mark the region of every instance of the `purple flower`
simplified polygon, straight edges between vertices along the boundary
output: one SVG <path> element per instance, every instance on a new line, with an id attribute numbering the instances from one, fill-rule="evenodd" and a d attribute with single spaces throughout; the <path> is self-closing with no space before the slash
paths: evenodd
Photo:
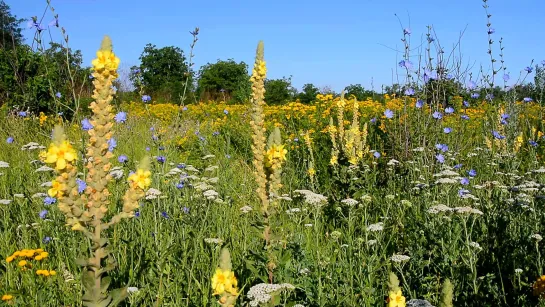
<path id="1" fill-rule="evenodd" d="M 478 93 L 472 93 L 471 96 L 471 98 L 476 99 L 480 97 L 480 94 Z"/>
<path id="2" fill-rule="evenodd" d="M 471 90 L 475 89 L 477 85 L 474 81 L 470 80 L 467 84 L 467 88 L 470 90 Z"/>
<path id="3" fill-rule="evenodd" d="M 495 138 L 500 140 L 505 139 L 505 136 L 501 135 L 499 132 L 494 130 L 493 132 L 492 130 L 492 133 Z"/>
<path id="4" fill-rule="evenodd" d="M 202 135 L 201 137 L 200 135 L 199 140 L 204 142 L 206 140 Z"/>
<path id="5" fill-rule="evenodd" d="M 141 212 L 137 211 L 136 210 L 135 215 L 136 218 L 140 217 L 140 213 Z"/>
<path id="6" fill-rule="evenodd" d="M 145 149 L 146 151 L 150 151 L 150 147 L 146 147 Z"/>
<path id="7" fill-rule="evenodd" d="M 461 115 L 461 119 L 465 120 L 469 120 L 471 118 L 469 116 L 464 114 L 465 115 Z"/>
<path id="8" fill-rule="evenodd" d="M 62 96 L 63 95 L 59 92 L 58 92 L 54 95 L 58 98 L 61 98 Z"/>
<path id="9" fill-rule="evenodd" d="M 475 177 L 477 174 L 477 172 L 473 169 L 471 169 L 468 171 L 468 175 L 471 177 Z"/>
<path id="10" fill-rule="evenodd" d="M 506 120 L 510 118 L 510 115 L 506 113 L 502 113 L 504 114 L 501 114 L 501 118 L 502 120 Z"/>
<path id="11" fill-rule="evenodd" d="M 448 127 L 445 127 L 443 130 L 444 133 L 447 134 L 451 133 L 452 132 L 452 128 Z"/>
<path id="12" fill-rule="evenodd" d="M 164 163 L 166 160 L 167 159 L 163 156 L 159 156 L 158 155 L 157 160 L 159 163 Z"/>
<path id="13" fill-rule="evenodd" d="M 457 164 L 452 168 L 456 169 L 460 169 L 463 165 L 464 164 Z"/>
<path id="14" fill-rule="evenodd" d="M 84 118 L 81 122 L 82 128 L 85 132 L 86 131 L 93 129 L 94 127 L 91 123 L 87 118 Z"/>
<path id="15" fill-rule="evenodd" d="M 449 107 L 446 108 L 445 111 L 446 114 L 450 114 L 454 113 L 455 109 L 454 111 L 454 108 L 449 106 Z"/>
<path id="16" fill-rule="evenodd" d="M 537 142 L 533 140 L 530 140 L 528 141 L 531 146 L 536 147 L 538 146 L 538 143 Z"/>
<path id="17" fill-rule="evenodd" d="M 42 241 L 44 244 L 48 244 L 51 240 L 52 238 L 48 236 L 45 236 Z"/>
<path id="18" fill-rule="evenodd" d="M 443 114 L 437 111 L 435 111 L 432 115 L 433 118 L 436 119 L 442 119 L 443 115 Z"/>
<path id="19" fill-rule="evenodd" d="M 444 144 L 437 144 L 435 145 L 436 149 L 437 149 L 443 152 L 447 152 L 449 149 L 448 145 Z"/>
<path id="20" fill-rule="evenodd" d="M 533 69 L 533 68 L 529 66 L 524 69 L 527 73 L 532 73 Z"/>
<path id="21" fill-rule="evenodd" d="M 119 123 L 121 122 L 122 123 L 126 122 L 127 118 L 127 113 L 125 112 L 120 112 L 116 114 L 115 117 L 116 122 Z"/>
<path id="22" fill-rule="evenodd" d="M 463 189 L 459 189 L 458 192 L 459 197 L 463 197 L 465 194 L 469 194 L 470 192 L 469 190 L 465 189 L 461 188 Z"/>
<path id="23" fill-rule="evenodd" d="M 23 111 L 20 111 L 16 114 L 21 117 L 26 117 L 28 115 L 27 112 Z"/>
<path id="24" fill-rule="evenodd" d="M 142 102 L 146 103 L 151 101 L 151 97 L 148 95 L 143 95 L 142 98 Z"/>
<path id="25" fill-rule="evenodd" d="M 528 103 L 533 101 L 533 99 L 529 97 L 526 97 L 522 100 L 524 100 L 524 102 Z"/>
<path id="26" fill-rule="evenodd" d="M 226 115 L 230 114 L 228 113 L 230 112 L 226 109 L 224 109 L 223 113 Z"/>
<path id="27" fill-rule="evenodd" d="M 494 95 L 491 93 L 487 94 L 487 96 L 486 94 L 485 99 L 490 100 L 494 99 Z"/>
<path id="28" fill-rule="evenodd" d="M 43 209 L 45 210 L 40 211 L 39 216 L 41 219 L 45 219 L 46 215 L 47 217 L 48 211 L 49 210 L 47 210 Z"/>
<path id="29" fill-rule="evenodd" d="M 159 145 L 158 150 L 162 151 L 166 148 L 164 146 L 160 146 Z"/>
<path id="30" fill-rule="evenodd" d="M 437 154 L 436 157 L 437 161 L 442 164 L 443 163 L 445 162 L 445 157 L 441 154 Z"/>
<path id="31" fill-rule="evenodd" d="M 168 214 L 164 211 L 160 214 L 166 219 L 170 218 L 169 217 Z"/>
<path id="32" fill-rule="evenodd" d="M 10 136 L 10 137 L 7 138 L 6 141 L 8 144 L 12 144 L 14 142 L 14 138 Z"/>
<path id="33" fill-rule="evenodd" d="M 84 192 L 87 186 L 86 182 L 78 178 L 77 180 L 76 178 L 76 182 L 78 186 L 78 193 L 80 193 L 80 194 Z"/>
<path id="34" fill-rule="evenodd" d="M 393 118 L 394 116 L 394 112 L 392 110 L 388 109 L 386 109 L 384 113 L 384 116 L 389 119 Z"/>
<path id="35" fill-rule="evenodd" d="M 182 209 L 184 213 L 188 214 L 190 211 L 189 207 L 183 207 Z"/>
<path id="36" fill-rule="evenodd" d="M 376 151 L 373 153 L 373 156 L 378 159 L 378 158 L 382 157 L 381 156 L 380 152 Z"/>
<path id="37" fill-rule="evenodd" d="M 410 96 L 414 95 L 415 94 L 415 90 L 412 88 L 407 88 L 405 91 L 405 95 Z"/>
<path id="38" fill-rule="evenodd" d="M 378 118 L 373 118 L 369 121 L 372 123 L 376 123 L 377 119 Z"/>
<path id="39" fill-rule="evenodd" d="M 28 27 L 30 28 L 34 28 L 34 27 L 36 28 L 38 32 L 40 32 L 46 29 L 39 23 L 38 23 L 34 20 L 28 22 Z"/>
<path id="40" fill-rule="evenodd" d="M 216 131 L 214 133 L 213 131 L 213 136 L 217 136 L 221 133 L 217 131 Z"/>
<path id="41" fill-rule="evenodd" d="M 420 99 L 416 101 L 415 107 L 418 108 L 422 108 L 424 105 L 424 101 Z"/>
<path id="42" fill-rule="evenodd" d="M 57 200 L 55 199 L 57 198 L 47 196 L 46 198 L 45 196 L 44 203 L 46 205 L 50 205 L 55 204 Z"/>
<path id="43" fill-rule="evenodd" d="M 401 60 L 398 64 L 400 65 L 398 66 L 405 68 L 409 70 L 412 69 L 413 65 L 413 63 L 409 60 Z"/>
<path id="44" fill-rule="evenodd" d="M 187 106 L 184 106 L 182 109 L 182 111 L 187 111 L 188 110 Z"/>
<path id="45" fill-rule="evenodd" d="M 463 177 L 460 181 L 461 184 L 464 185 L 468 185 L 469 183 L 469 179 L 467 177 Z"/>
<path id="46" fill-rule="evenodd" d="M 108 151 L 113 152 L 113 150 L 117 147 L 117 143 L 115 139 L 115 138 L 112 137 L 112 138 L 108 140 Z"/>
<path id="47" fill-rule="evenodd" d="M 463 101 L 463 106 L 467 108 L 470 106 L 469 102 L 467 101 Z"/>
<path id="48" fill-rule="evenodd" d="M 120 155 L 118 158 L 118 162 L 122 163 L 126 163 L 128 161 L 128 157 L 125 155 Z"/>
<path id="49" fill-rule="evenodd" d="M 429 79 L 433 79 L 432 72 L 430 70 L 426 69 L 425 68 L 423 75 L 423 79 L 424 83 L 427 83 L 431 80 Z"/>
<path id="50" fill-rule="evenodd" d="M 58 28 L 59 26 L 59 20 L 57 16 L 54 17 L 56 18 L 47 25 L 52 26 L 53 26 Z"/>
<path id="51" fill-rule="evenodd" d="M 133 74 L 137 74 L 141 72 L 142 71 L 138 68 L 136 68 L 132 70 L 131 73 Z"/>
<path id="52" fill-rule="evenodd" d="M 509 74 L 505 74 L 503 75 L 503 79 L 506 83 L 510 78 Z"/>
<path id="53" fill-rule="evenodd" d="M 183 169 L 187 166 L 183 163 L 181 163 L 177 165 L 177 168 L 182 169 Z"/>
<path id="54" fill-rule="evenodd" d="M 179 182 L 181 183 L 176 184 L 176 188 L 179 189 L 185 188 L 183 187 L 185 186 L 183 182 Z"/>
<path id="55" fill-rule="evenodd" d="M 152 139 L 153 141 L 157 141 L 158 140 L 158 136 L 154 135 L 152 135 Z"/>

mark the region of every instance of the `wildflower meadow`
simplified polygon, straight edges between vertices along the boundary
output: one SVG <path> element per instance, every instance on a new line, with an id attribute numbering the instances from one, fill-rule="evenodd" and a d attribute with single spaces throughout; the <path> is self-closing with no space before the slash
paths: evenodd
<path id="1" fill-rule="evenodd" d="M 230 60 L 195 68 L 193 60 L 201 37 L 199 27 L 190 32 L 192 40 L 186 57 L 180 48 L 146 45 L 139 64 L 124 72 L 115 41 L 105 32 L 90 63 L 83 63 L 81 53 L 69 48 L 70 39 L 50 0 L 45 11 L 23 21 L 13 16 L 7 3 L 0 4 L 3 20 L 0 70 L 5 77 L 0 85 L 0 306 L 390 306 L 545 306 L 545 165 L 545 105 L 545 59 L 508 72 L 500 38 L 496 37 L 491 12 L 502 4 L 484 0 L 481 5 L 491 60 L 477 74 L 461 70 L 456 58 L 448 58 L 431 26 L 426 31 L 417 56 L 410 42 L 416 30 L 401 26 L 401 58 L 396 61 L 400 81 L 379 92 L 354 84 L 337 93 L 306 84 L 302 92 L 292 92 L 289 78 L 268 79 L 267 41 L 255 41 L 254 62 L 248 65 Z M 35 32 L 30 44 L 24 43 L 21 26 Z M 49 34 L 53 30 L 63 38 L 56 43 Z"/>

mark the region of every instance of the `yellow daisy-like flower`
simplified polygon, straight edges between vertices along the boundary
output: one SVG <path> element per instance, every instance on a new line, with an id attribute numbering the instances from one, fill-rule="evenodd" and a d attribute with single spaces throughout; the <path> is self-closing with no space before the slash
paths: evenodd
<path id="1" fill-rule="evenodd" d="M 13 296 L 8 294 L 4 294 L 6 295 L 3 295 L 1 299 L 3 300 L 1 301 L 8 301 L 13 299 Z"/>
<path id="2" fill-rule="evenodd" d="M 45 155 L 45 162 L 51 164 L 56 164 L 55 168 L 58 170 L 62 170 L 66 168 L 67 163 L 76 160 L 77 155 L 76 152 L 68 141 L 63 141 L 58 147 L 55 143 L 51 144 L 48 150 Z"/>
<path id="3" fill-rule="evenodd" d="M 48 191 L 48 195 L 51 197 L 58 197 L 63 195 L 63 192 L 65 188 L 64 184 L 61 183 L 53 179 L 51 188 Z"/>
<path id="4" fill-rule="evenodd" d="M 12 262 L 15 258 L 14 256 L 10 256 L 6 258 L 6 262 L 8 263 Z"/>
<path id="5" fill-rule="evenodd" d="M 214 292 L 213 295 L 220 295 L 225 293 L 225 292 L 229 293 L 233 295 L 237 295 L 237 290 L 238 282 L 235 276 L 233 271 L 227 270 L 223 270 L 220 268 L 218 268 L 212 278 L 212 288 Z"/>
<path id="6" fill-rule="evenodd" d="M 388 298 L 388 307 L 405 307 L 406 305 L 406 300 L 402 293 L 400 289 L 399 290 L 390 292 Z"/>
<path id="7" fill-rule="evenodd" d="M 27 265 L 29 263 L 25 260 L 22 260 L 18 262 L 18 266 L 23 267 Z"/>
<path id="8" fill-rule="evenodd" d="M 311 177 L 315 176 L 316 172 L 317 171 L 313 168 L 309 168 L 308 171 L 309 176 L 311 176 Z"/>
<path id="9" fill-rule="evenodd" d="M 151 180 L 150 175 L 151 177 L 151 172 L 149 171 L 145 171 L 141 169 L 138 169 L 137 171 L 129 176 L 128 179 L 129 182 L 132 183 L 133 187 L 138 187 L 143 190 L 147 189 L 151 184 Z"/>

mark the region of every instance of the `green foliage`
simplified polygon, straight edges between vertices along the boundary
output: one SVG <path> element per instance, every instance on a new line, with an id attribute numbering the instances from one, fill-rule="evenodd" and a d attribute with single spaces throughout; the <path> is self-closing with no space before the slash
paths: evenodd
<path id="1" fill-rule="evenodd" d="M 305 84 L 303 87 L 303 91 L 297 95 L 297 97 L 301 103 L 308 104 L 312 103 L 312 102 L 316 101 L 316 96 L 320 93 L 318 88 L 316 87 L 312 84 Z"/>
<path id="2" fill-rule="evenodd" d="M 267 104 L 272 105 L 279 104 L 283 104 L 288 102 L 293 99 L 294 95 L 294 90 L 291 84 L 291 78 L 285 78 L 280 79 L 266 79 L 264 84 L 265 88 L 265 100 Z"/>
<path id="3" fill-rule="evenodd" d="M 182 96 L 187 82 L 188 86 L 192 84 L 191 80 L 192 78 L 186 58 L 182 50 L 178 47 L 170 46 L 159 48 L 151 44 L 147 44 L 140 57 L 141 62 L 140 67 L 142 78 L 142 85 L 146 94 L 154 96 L 160 96 L 170 101 L 178 99 Z"/>
<path id="4" fill-rule="evenodd" d="M 214 100 L 222 100 L 231 101 L 235 103 L 243 103 L 248 101 L 251 91 L 251 84 L 249 80 L 248 69 L 248 65 L 244 62 L 236 63 L 234 60 L 230 59 L 226 61 L 220 60 L 213 64 L 209 63 L 201 67 L 199 74 L 197 93 L 198 97 L 203 101 Z"/>
<path id="5" fill-rule="evenodd" d="M 11 13 L 9 5 L 8 5 L 2 0 L 0 3 L 0 48 L 5 49 L 20 45 L 23 40 L 22 30 L 20 25 L 25 19 L 19 19 Z"/>
<path id="6" fill-rule="evenodd" d="M 352 95 L 355 96 L 358 101 L 364 101 L 368 98 L 372 98 L 374 96 L 374 92 L 373 91 L 365 90 L 365 88 L 360 84 L 352 84 L 346 87 L 345 88 L 345 97 L 351 97 Z"/>

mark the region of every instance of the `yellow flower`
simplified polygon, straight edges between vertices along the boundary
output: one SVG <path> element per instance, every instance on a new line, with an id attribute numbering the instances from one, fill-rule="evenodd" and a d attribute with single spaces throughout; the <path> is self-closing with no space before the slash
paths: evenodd
<path id="1" fill-rule="evenodd" d="M 12 297 L 14 296 L 7 294 L 6 294 L 2 296 L 2 301 L 8 301 L 14 298 Z"/>
<path id="2" fill-rule="evenodd" d="M 6 258 L 6 262 L 10 263 L 11 262 L 16 258 L 14 256 L 10 256 Z"/>
<path id="3" fill-rule="evenodd" d="M 147 189 L 151 184 L 151 178 L 150 180 L 151 172 L 149 171 L 145 171 L 141 169 L 138 169 L 135 173 L 131 174 L 128 178 L 128 181 L 132 183 L 133 187 L 138 187 L 143 190 Z"/>
<path id="4" fill-rule="evenodd" d="M 48 195 L 51 197 L 57 197 L 62 196 L 64 188 L 65 188 L 64 185 L 59 182 L 53 179 L 51 188 L 48 191 Z"/>
<path id="5" fill-rule="evenodd" d="M 316 172 L 314 168 L 309 168 L 308 171 L 309 176 L 311 176 L 311 177 L 315 176 Z"/>
<path id="6" fill-rule="evenodd" d="M 56 275 L 56 271 L 52 270 L 50 270 L 49 273 L 51 276 L 55 276 Z"/>
<path id="7" fill-rule="evenodd" d="M 213 295 L 220 295 L 226 292 L 233 295 L 237 295 L 237 288 L 238 282 L 232 271 L 228 270 L 223 270 L 220 268 L 218 268 L 212 278 L 212 288 L 214 292 Z"/>
<path id="8" fill-rule="evenodd" d="M 71 162 L 75 160 L 77 155 L 75 151 L 71 145 L 68 141 L 64 141 L 58 146 L 55 144 L 51 144 L 45 156 L 45 162 L 51 164 L 56 164 L 56 170 L 62 170 L 66 168 L 67 162 Z"/>
<path id="9" fill-rule="evenodd" d="M 18 266 L 23 267 L 28 264 L 26 260 L 22 260 L 18 262 Z"/>
<path id="10" fill-rule="evenodd" d="M 405 307 L 406 305 L 406 300 L 402 293 L 400 289 L 395 292 L 390 292 L 388 298 L 388 307 Z"/>
<path id="11" fill-rule="evenodd" d="M 333 166 L 337 164 L 338 162 L 338 158 L 335 154 L 335 156 L 332 156 L 330 160 L 330 164 Z"/>
<path id="12" fill-rule="evenodd" d="M 116 71 L 119 65 L 120 59 L 111 51 L 107 50 L 97 51 L 97 58 L 92 61 L 93 69 L 100 73 L 104 72 L 106 76 L 110 74 L 114 76 L 116 75 Z"/>
<path id="13" fill-rule="evenodd" d="M 40 126 L 44 126 L 43 125 L 47 119 L 48 117 L 42 112 L 40 112 L 40 118 L 39 116 Z"/>
<path id="14" fill-rule="evenodd" d="M 533 284 L 533 295 L 536 296 L 543 296 L 541 297 L 545 296 L 543 295 L 545 291 L 545 275 L 541 275 L 543 276 L 538 277 L 537 281 Z"/>
<path id="15" fill-rule="evenodd" d="M 41 252 L 40 255 L 42 258 L 47 258 L 48 256 L 48 252 Z"/>

